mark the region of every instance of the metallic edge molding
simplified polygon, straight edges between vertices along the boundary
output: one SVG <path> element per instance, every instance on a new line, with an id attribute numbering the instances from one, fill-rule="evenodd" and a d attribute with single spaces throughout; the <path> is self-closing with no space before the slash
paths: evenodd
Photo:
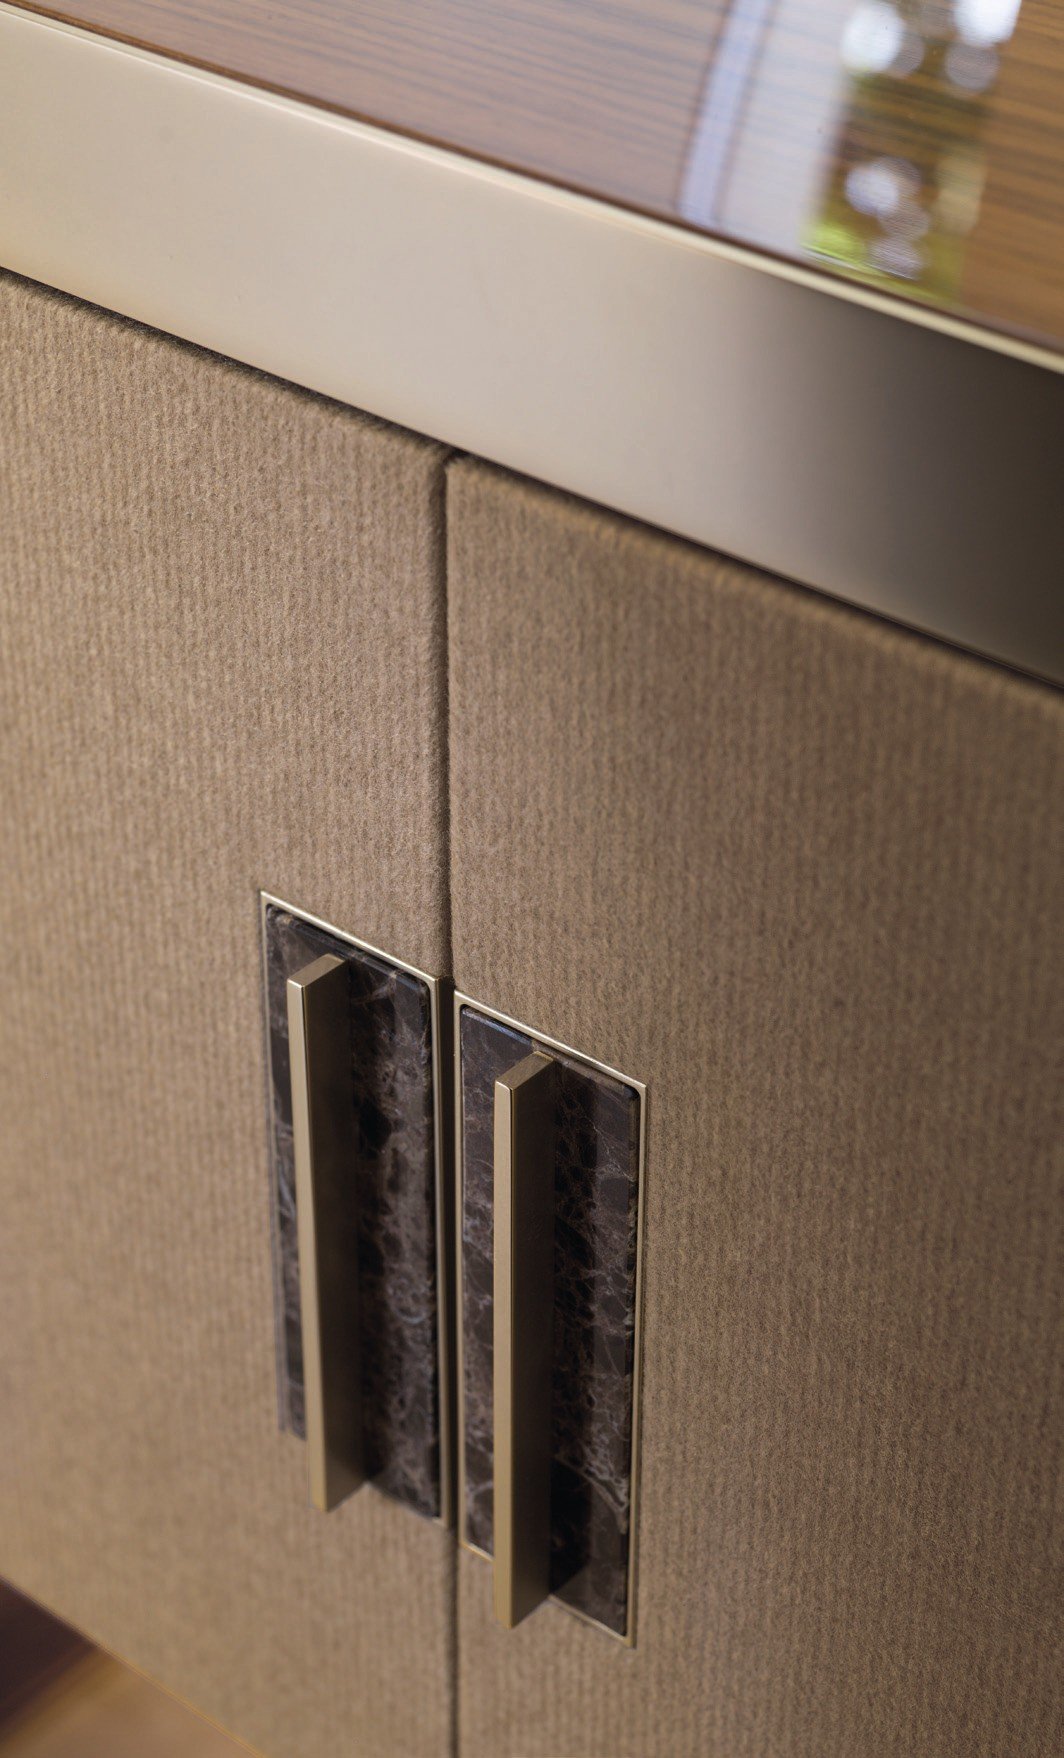
<path id="1" fill-rule="evenodd" d="M 510 1630 L 550 1595 L 551 1528 L 550 1524 L 552 1331 L 554 1304 L 553 1267 L 555 1150 L 554 1109 L 558 1062 L 534 1050 L 494 1083 L 493 1491 L 494 1495 L 493 1593 L 495 1618 Z"/>
<path id="2" fill-rule="evenodd" d="M 453 1335 L 450 1298 L 453 1245 L 450 1162 L 453 1133 L 450 1116 L 450 1083 L 445 1081 L 449 1050 L 452 1010 L 444 1004 L 451 980 L 436 976 L 341 929 L 293 903 L 260 889 L 257 893 L 262 987 L 265 996 L 267 980 L 265 920 L 269 906 L 284 910 L 341 941 L 386 962 L 426 983 L 429 995 L 432 1039 L 433 1125 L 435 1175 L 438 1368 L 440 1452 L 440 1510 L 434 1522 L 447 1529 L 455 1525 L 454 1425 Z M 267 1105 L 271 1157 L 276 1155 L 272 1105 Z M 267 1009 L 265 1019 L 267 1070 L 269 1065 L 269 1022 Z"/>
<path id="3" fill-rule="evenodd" d="M 1064 512 L 1057 467 L 1064 440 L 1064 358 L 810 272 L 31 14 L 0 3 L 0 265 L 857 605 L 1057 682 L 1064 682 Z"/>
<path id="4" fill-rule="evenodd" d="M 491 1556 L 467 1538 L 465 1517 L 464 1392 L 462 1333 L 462 1239 L 463 1179 L 460 1016 L 463 1006 L 525 1035 L 537 1046 L 564 1054 L 632 1088 L 639 1096 L 639 1135 L 637 1177 L 636 1256 L 633 1355 L 630 1523 L 627 1594 L 627 1627 L 622 1637 L 582 1611 L 551 1596 L 564 1612 L 627 1647 L 633 1647 L 636 1639 L 642 1396 L 643 1277 L 648 1091 L 646 1084 L 551 1037 L 457 989 L 453 996 L 454 1091 L 453 1112 L 454 1146 L 454 1238 L 456 1429 L 456 1528 L 459 1547 L 491 1564 Z"/>

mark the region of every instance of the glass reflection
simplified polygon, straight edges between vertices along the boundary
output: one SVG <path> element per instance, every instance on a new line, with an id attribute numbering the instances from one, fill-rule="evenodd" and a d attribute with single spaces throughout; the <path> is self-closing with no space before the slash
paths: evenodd
<path id="1" fill-rule="evenodd" d="M 966 240 L 977 222 L 985 177 L 985 135 L 1003 47 L 1015 29 L 1022 0 L 743 0 L 727 10 L 715 46 L 684 168 L 677 206 L 690 222 L 785 253 L 802 255 L 880 284 L 904 284 L 913 294 L 950 302 L 959 296 Z"/>
<path id="2" fill-rule="evenodd" d="M 1014 30 L 1020 0 L 856 0 L 843 29 L 839 53 L 849 78 L 848 102 L 836 134 L 830 171 L 804 242 L 810 254 L 875 278 L 914 283 L 914 290 L 950 300 L 959 296 L 965 241 L 978 217 L 985 173 L 984 135 L 990 94 L 999 71 L 999 46 Z"/>

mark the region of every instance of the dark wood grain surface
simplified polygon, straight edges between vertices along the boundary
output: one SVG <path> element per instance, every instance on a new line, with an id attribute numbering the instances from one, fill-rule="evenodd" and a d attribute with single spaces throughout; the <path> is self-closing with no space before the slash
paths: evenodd
<path id="1" fill-rule="evenodd" d="M 34 10 L 769 253 L 913 299 L 998 331 L 1064 348 L 1064 7 L 1059 0 L 512 0 L 275 0 L 69 0 Z"/>

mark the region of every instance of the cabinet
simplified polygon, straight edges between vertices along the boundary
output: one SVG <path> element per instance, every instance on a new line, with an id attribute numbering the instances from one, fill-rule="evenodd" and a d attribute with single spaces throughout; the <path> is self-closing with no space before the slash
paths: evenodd
<path id="1" fill-rule="evenodd" d="M 6 1001 L 0 1061 L 0 1408 L 0 1572 L 274 1758 L 893 1758 L 1035 1758 L 1060 1744 L 1054 1493 L 1062 1438 L 1059 887 L 1064 706 L 1055 691 L 24 282 L 0 277 L 0 608 Z M 491 1566 L 435 1523 L 368 1489 L 324 1517 L 307 1509 L 303 1447 L 277 1426 L 259 950 L 260 889 L 455 985 L 475 1005 L 645 1085 L 639 1455 L 631 1647 L 549 1602 L 507 1632 L 492 1622 Z"/>
<path id="2" fill-rule="evenodd" d="M 1059 896 L 1063 707 L 1058 694 L 471 460 L 448 473 L 453 946 L 459 988 L 647 1082 L 641 1477 L 636 1542 L 636 1644 L 630 1652 L 549 1604 L 509 1634 L 493 1625 L 488 1565 L 464 1553 L 459 1564 L 459 1750 L 471 1758 L 897 1758 L 1049 1753 L 1060 1743 L 1060 1683 L 1053 1658 L 1061 1532 L 1052 1510 L 1061 1436 L 1061 1011 Z"/>
<path id="3" fill-rule="evenodd" d="M 434 973 L 447 965 L 441 448 L 29 284 L 0 279 L 0 645 L 3 651 L 4 1020 L 0 1061 L 0 1159 L 4 1193 L 0 1275 L 0 1571 L 269 1755 L 333 1758 L 339 1750 L 437 1758 L 450 1748 L 453 1550 L 448 1532 L 377 1493 L 359 1494 L 326 1518 L 307 1509 L 303 1446 L 277 1427 L 258 896 L 261 887 L 315 910 Z"/>

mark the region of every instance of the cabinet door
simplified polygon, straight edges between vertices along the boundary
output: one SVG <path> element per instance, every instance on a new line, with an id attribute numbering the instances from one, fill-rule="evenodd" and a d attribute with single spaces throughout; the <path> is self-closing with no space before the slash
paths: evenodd
<path id="1" fill-rule="evenodd" d="M 1058 1750 L 1061 1526 L 1053 1498 L 1062 1445 L 1060 1072 L 1063 984 L 1059 927 L 1064 701 L 1049 689 L 474 462 L 449 471 L 453 941 L 456 984 L 476 1000 L 647 1083 L 641 1475 L 635 1543 L 635 1646 L 630 1650 L 549 1602 L 508 1633 L 492 1622 L 490 1564 L 464 1552 L 459 1561 L 459 1747 L 465 1758 L 990 1758 Z"/>
<path id="2" fill-rule="evenodd" d="M 0 1303 L 0 1573 L 274 1758 L 336 1758 L 337 1752 L 431 1758 L 449 1749 L 453 1540 L 441 1527 L 367 1487 L 326 1517 L 308 1509 L 304 1447 L 277 1422 L 258 890 L 263 888 L 433 974 L 444 971 L 442 461 L 436 446 L 24 282 L 0 278 L 0 535 L 4 1006 L 0 1032 Z"/>

